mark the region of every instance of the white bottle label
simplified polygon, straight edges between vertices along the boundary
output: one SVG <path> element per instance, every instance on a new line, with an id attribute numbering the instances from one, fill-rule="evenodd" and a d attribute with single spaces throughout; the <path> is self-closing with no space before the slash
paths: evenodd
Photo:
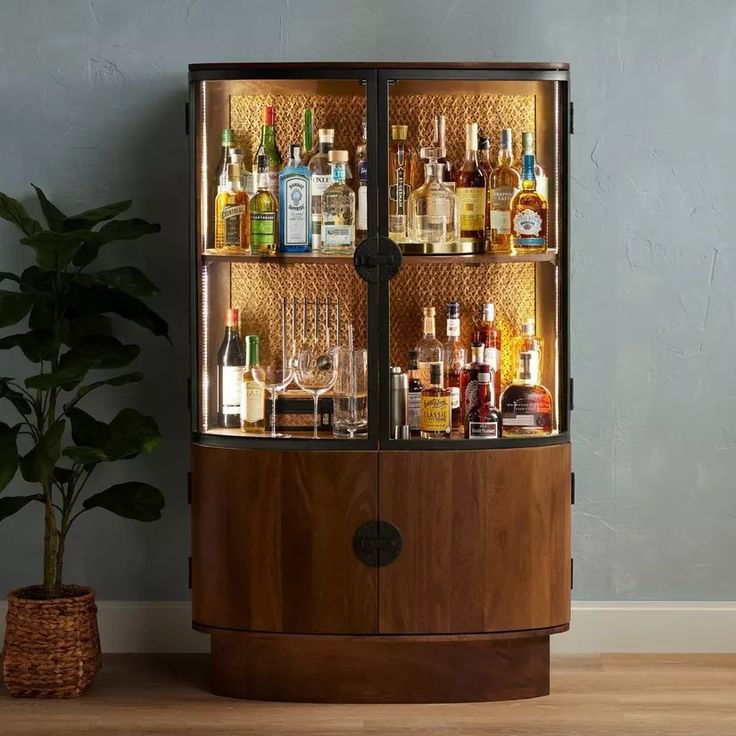
<path id="1" fill-rule="evenodd" d="M 240 414 L 241 402 L 241 376 L 245 366 L 221 366 L 221 413 L 226 414 Z"/>
<path id="2" fill-rule="evenodd" d="M 357 227 L 359 231 L 367 232 L 368 196 L 368 190 L 365 185 L 361 185 L 358 190 L 357 203 Z"/>
<path id="3" fill-rule="evenodd" d="M 500 351 L 494 347 L 484 347 L 483 362 L 489 365 L 492 371 L 497 372 L 500 368 Z"/>
<path id="4" fill-rule="evenodd" d="M 457 318 L 447 318 L 446 333 L 448 338 L 453 337 L 460 337 L 460 320 Z"/>
<path id="5" fill-rule="evenodd" d="M 265 390 L 254 381 L 247 381 L 243 383 L 242 392 L 241 415 L 243 422 L 253 423 L 264 419 L 264 407 L 265 403 L 264 398 Z"/>
<path id="6" fill-rule="evenodd" d="M 352 246 L 354 243 L 354 229 L 352 225 L 338 224 L 327 224 L 323 223 L 322 230 L 322 242 L 324 247 L 347 246 Z"/>
<path id="7" fill-rule="evenodd" d="M 276 198 L 278 197 L 279 179 L 279 172 L 269 170 L 266 174 L 267 187 Z"/>
<path id="8" fill-rule="evenodd" d="M 311 179 L 312 198 L 321 197 L 326 189 L 332 184 L 332 178 L 330 174 L 323 175 L 321 174 L 312 174 Z"/>
<path id="9" fill-rule="evenodd" d="M 408 422 L 410 429 L 418 431 L 420 429 L 421 411 L 421 392 L 409 392 L 407 404 Z"/>
<path id="10" fill-rule="evenodd" d="M 285 241 L 283 245 L 294 245 L 306 243 L 308 227 L 307 223 L 308 213 L 307 190 L 307 180 L 300 176 L 294 176 L 285 181 L 285 202 L 287 210 L 285 225 Z"/>
<path id="11" fill-rule="evenodd" d="M 460 387 L 449 387 L 450 392 L 451 406 L 452 410 L 460 407 Z"/>

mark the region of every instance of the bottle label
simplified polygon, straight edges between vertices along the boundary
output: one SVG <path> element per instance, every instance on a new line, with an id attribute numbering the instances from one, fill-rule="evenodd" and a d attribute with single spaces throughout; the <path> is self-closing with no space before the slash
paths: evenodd
<path id="1" fill-rule="evenodd" d="M 456 386 L 449 387 L 450 392 L 451 408 L 454 409 L 460 409 L 460 388 Z"/>
<path id="2" fill-rule="evenodd" d="M 254 423 L 264 420 L 265 390 L 254 381 L 246 381 L 242 388 L 241 418 L 243 422 Z"/>
<path id="3" fill-rule="evenodd" d="M 407 407 L 408 411 L 408 422 L 410 429 L 416 431 L 420 430 L 421 422 L 421 392 L 409 392 L 408 395 Z"/>
<path id="4" fill-rule="evenodd" d="M 351 247 L 354 243 L 354 229 L 352 225 L 338 224 L 331 224 L 323 223 L 322 232 L 322 242 L 324 247 Z"/>
<path id="5" fill-rule="evenodd" d="M 222 217 L 224 224 L 225 245 L 232 247 L 242 247 L 240 234 L 241 228 L 241 217 L 246 213 L 246 206 L 242 204 L 240 205 L 233 205 L 225 206 L 222 211 Z"/>
<path id="6" fill-rule="evenodd" d="M 390 185 L 389 194 L 390 200 L 395 203 L 395 209 L 393 214 L 398 215 L 406 215 L 406 205 L 409 193 L 409 188 L 405 181 L 406 173 L 404 166 L 399 165 L 394 171 L 394 184 Z"/>
<path id="7" fill-rule="evenodd" d="M 358 179 L 361 184 L 367 184 L 368 180 L 368 167 L 367 160 L 362 159 L 358 161 L 357 169 Z"/>
<path id="8" fill-rule="evenodd" d="M 500 187 L 493 190 L 491 198 L 492 205 L 491 214 L 491 229 L 502 235 L 509 235 L 511 231 L 510 209 L 511 201 L 517 190 L 511 187 Z"/>
<path id="9" fill-rule="evenodd" d="M 548 177 L 545 175 L 541 175 L 536 177 L 536 189 L 537 193 L 541 195 L 548 202 Z"/>
<path id="10" fill-rule="evenodd" d="M 276 214 L 272 212 L 268 213 L 257 213 L 251 212 L 251 245 L 272 245 L 275 241 Z"/>
<path id="11" fill-rule="evenodd" d="M 279 179 L 279 170 L 269 170 L 266 174 L 266 185 L 276 199 L 278 197 Z"/>
<path id="12" fill-rule="evenodd" d="M 452 417 L 452 413 L 451 400 L 450 396 L 421 396 L 421 430 L 428 432 L 446 432 L 451 429 Z"/>
<path id="13" fill-rule="evenodd" d="M 239 415 L 241 408 L 241 376 L 245 366 L 220 366 L 221 386 L 221 405 L 220 410 L 222 414 L 234 414 Z"/>
<path id="14" fill-rule="evenodd" d="M 460 322 L 459 318 L 448 318 L 447 320 L 446 333 L 448 338 L 453 337 L 460 337 Z"/>
<path id="15" fill-rule="evenodd" d="M 480 187 L 458 187 L 456 192 L 458 207 L 458 212 L 461 231 L 482 231 L 484 227 L 485 201 L 485 189 Z"/>
<path id="16" fill-rule="evenodd" d="M 332 183 L 332 178 L 330 174 L 311 174 L 311 180 L 312 198 L 321 198 L 324 192 Z"/>
<path id="17" fill-rule="evenodd" d="M 367 232 L 368 208 L 368 188 L 361 183 L 361 185 L 358 190 L 357 203 L 357 227 L 359 231 Z"/>
<path id="18" fill-rule="evenodd" d="M 307 179 L 301 176 L 294 176 L 287 179 L 285 183 L 284 198 L 286 206 L 286 213 L 283 246 L 306 244 L 307 239 L 308 221 Z"/>
<path id="19" fill-rule="evenodd" d="M 552 409 L 549 395 L 532 395 L 515 400 L 509 406 L 504 406 L 503 417 L 503 426 L 542 429 L 548 428 L 551 424 L 551 417 Z"/>
<path id="20" fill-rule="evenodd" d="M 498 438 L 499 434 L 498 429 L 498 422 L 468 422 L 468 434 L 470 439 L 479 439 Z"/>
<path id="21" fill-rule="evenodd" d="M 541 233 L 543 225 L 543 221 L 541 215 L 536 211 L 528 208 L 519 211 L 514 215 L 513 222 L 513 227 L 514 243 L 530 246 L 541 246 L 545 245 L 545 239 Z"/>
<path id="22" fill-rule="evenodd" d="M 465 387 L 464 400 L 464 416 L 466 416 L 479 405 L 479 391 L 477 377 L 468 381 Z"/>
<path id="23" fill-rule="evenodd" d="M 523 355 L 529 355 L 529 372 L 533 381 L 538 382 L 540 377 L 540 350 L 530 350 L 519 353 L 519 358 Z"/>
<path id="24" fill-rule="evenodd" d="M 495 347 L 484 347 L 483 362 L 489 365 L 491 369 L 495 374 L 500 368 L 500 351 Z"/>

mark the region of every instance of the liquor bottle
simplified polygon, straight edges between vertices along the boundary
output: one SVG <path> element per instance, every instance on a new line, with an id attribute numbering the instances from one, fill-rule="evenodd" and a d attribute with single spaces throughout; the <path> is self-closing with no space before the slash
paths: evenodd
<path id="1" fill-rule="evenodd" d="M 439 148 L 421 148 L 421 157 L 426 160 L 424 184 L 410 193 L 407 210 L 408 214 L 408 237 L 411 242 L 434 244 L 445 244 L 454 242 L 457 238 L 457 202 L 455 194 L 442 181 L 442 165 L 438 162 Z"/>
<path id="2" fill-rule="evenodd" d="M 408 203 L 415 163 L 413 149 L 407 144 L 408 126 L 404 125 L 391 125 L 392 141 L 389 148 L 389 237 L 396 242 L 402 242 L 406 240 Z"/>
<path id="3" fill-rule="evenodd" d="M 511 254 L 511 202 L 521 186 L 521 178 L 519 173 L 513 165 L 513 145 L 511 129 L 506 128 L 501 130 L 498 164 L 492 171 L 490 179 L 488 197 L 490 208 L 490 220 L 488 224 L 490 249 L 492 253 L 501 254 Z"/>
<path id="4" fill-rule="evenodd" d="M 418 355 L 417 351 L 409 351 L 408 376 L 408 394 L 407 405 L 408 423 L 411 435 L 418 435 L 420 431 L 421 409 L 421 395 L 424 385 L 419 376 L 417 357 Z"/>
<path id="5" fill-rule="evenodd" d="M 535 318 L 528 318 L 523 324 L 520 333 L 512 339 L 512 358 L 514 366 L 518 365 L 520 357 L 522 353 L 529 353 L 530 357 L 530 370 L 534 381 L 539 383 L 542 362 L 543 344 L 543 338 L 535 334 Z"/>
<path id="6" fill-rule="evenodd" d="M 249 334 L 246 338 L 246 365 L 241 375 L 241 405 L 240 414 L 242 430 L 251 433 L 263 433 L 265 429 L 265 390 L 255 379 L 253 374 L 254 370 L 259 364 L 259 336 Z"/>
<path id="7" fill-rule="evenodd" d="M 532 132 L 522 132 L 522 148 L 523 154 L 528 154 L 535 155 L 535 163 L 534 170 L 538 193 L 541 194 L 545 201 L 549 201 L 548 196 L 548 178 L 544 168 L 536 158 L 535 145 L 535 134 Z"/>
<path id="8" fill-rule="evenodd" d="M 302 164 L 307 165 L 312 156 L 316 153 L 314 141 L 314 133 L 313 110 L 305 107 L 303 121 L 303 136 L 301 153 L 302 155 Z"/>
<path id="9" fill-rule="evenodd" d="M 258 161 L 260 156 L 266 156 L 268 166 L 267 171 L 268 175 L 267 179 L 268 187 L 276 200 L 278 200 L 278 177 L 282 164 L 282 157 L 277 147 L 275 125 L 275 108 L 272 106 L 265 106 L 263 113 L 263 122 L 261 130 L 261 140 L 254 159 L 254 175 L 258 176 Z"/>
<path id="10" fill-rule="evenodd" d="M 270 178 L 269 164 L 266 155 L 259 155 L 257 162 L 257 190 L 250 202 L 250 249 L 252 255 L 272 255 L 276 253 L 278 235 L 277 222 L 277 214 L 278 208 L 277 201 L 269 188 Z"/>
<path id="11" fill-rule="evenodd" d="M 454 192 L 455 188 L 455 173 L 452 161 L 447 157 L 446 136 L 446 117 L 443 113 L 434 117 L 434 129 L 433 146 L 440 149 L 440 154 L 438 162 L 442 167 L 441 181 Z"/>
<path id="12" fill-rule="evenodd" d="M 230 150 L 233 145 L 233 133 L 232 129 L 228 127 L 223 129 L 221 136 L 221 151 L 219 160 L 214 173 L 214 187 L 218 188 L 227 184 L 227 165 L 232 162 L 230 158 Z"/>
<path id="13" fill-rule="evenodd" d="M 495 405 L 495 399 L 491 379 L 491 370 L 487 364 L 482 364 L 479 369 L 477 377 L 477 403 L 469 410 L 465 426 L 465 439 L 493 439 L 502 437 L 502 414 Z"/>
<path id="14" fill-rule="evenodd" d="M 501 333 L 495 326 L 495 308 L 493 303 L 484 303 L 482 307 L 482 315 L 480 323 L 475 324 L 472 335 L 472 344 L 483 346 L 482 362 L 490 366 L 493 376 L 492 380 L 496 397 L 500 396 L 501 390 Z"/>
<path id="15" fill-rule="evenodd" d="M 327 188 L 322 196 L 322 228 L 322 252 L 332 254 L 353 253 L 355 246 L 355 192 L 345 183 L 346 167 L 349 156 L 346 150 L 331 150 L 328 155 L 332 171 L 331 175 L 333 183 Z"/>
<path id="16" fill-rule="evenodd" d="M 462 370 L 466 363 L 466 351 L 460 342 L 460 304 L 456 301 L 447 303 L 447 325 L 446 329 L 447 339 L 444 346 L 444 386 L 450 390 L 451 394 L 452 420 L 452 428 L 457 429 L 463 428 L 460 396 L 460 383 Z"/>
<path id="17" fill-rule="evenodd" d="M 240 166 L 236 164 L 228 164 L 225 184 L 218 186 L 218 193 L 215 200 L 215 215 L 216 219 L 215 236 L 215 249 L 240 249 L 247 248 L 249 227 L 248 222 L 248 196 L 242 188 L 241 181 Z"/>
<path id="18" fill-rule="evenodd" d="M 358 176 L 357 202 L 356 242 L 361 242 L 367 237 L 368 223 L 368 161 L 367 138 L 367 122 L 365 117 L 362 122 L 362 136 L 360 144 L 357 146 L 355 154 L 357 178 Z"/>
<path id="19" fill-rule="evenodd" d="M 445 439 L 451 437 L 452 422 L 451 393 L 449 389 L 442 387 L 442 365 L 432 364 L 430 376 L 430 385 L 423 389 L 421 396 L 421 404 L 420 433 L 422 439 Z"/>
<path id="20" fill-rule="evenodd" d="M 465 157 L 456 177 L 456 190 L 458 205 L 460 239 L 477 243 L 485 242 L 485 201 L 486 178 L 478 163 L 477 157 L 478 137 L 478 128 L 477 123 L 466 124 L 466 148 Z"/>
<path id="21" fill-rule="evenodd" d="M 301 163 L 301 150 L 299 145 L 293 144 L 289 146 L 289 161 L 279 175 L 280 231 L 280 238 L 279 247 L 282 252 L 309 252 L 311 248 L 311 176 L 308 168 Z"/>
<path id="22" fill-rule="evenodd" d="M 492 171 L 492 165 L 490 156 L 491 152 L 491 144 L 490 139 L 486 136 L 479 134 L 478 141 L 478 163 L 483 172 L 486 177 L 486 182 L 488 186 L 489 177 Z"/>
<path id="23" fill-rule="evenodd" d="M 537 191 L 535 175 L 535 157 L 533 152 L 523 154 L 523 164 L 521 188 L 514 196 L 511 202 L 510 212 L 511 232 L 511 244 L 514 252 L 518 254 L 531 253 L 544 253 L 547 249 L 547 200 Z"/>
<path id="24" fill-rule="evenodd" d="M 236 147 L 230 147 L 230 159 L 231 163 L 236 164 L 240 166 L 240 182 L 242 190 L 246 192 L 250 198 L 255 192 L 255 180 L 252 173 L 246 164 L 244 152 L 242 148 Z"/>
<path id="25" fill-rule="evenodd" d="M 552 433 L 552 397 L 547 388 L 537 382 L 533 374 L 533 353 L 522 351 L 519 356 L 516 378 L 504 391 L 501 397 L 501 410 L 503 418 L 503 432 L 508 435 L 546 435 Z"/>
<path id="26" fill-rule="evenodd" d="M 312 220 L 312 251 L 321 250 L 322 238 L 321 226 L 322 222 L 322 195 L 332 182 L 330 164 L 328 158 L 329 152 L 333 150 L 334 140 L 334 129 L 319 129 L 318 133 L 319 145 L 318 151 L 309 162 L 309 168 L 311 176 Z"/>
<path id="27" fill-rule="evenodd" d="M 436 337 L 435 317 L 436 311 L 434 307 L 423 307 L 423 336 L 416 345 L 417 359 L 418 363 L 419 377 L 424 386 L 428 386 L 430 382 L 430 371 L 432 365 L 439 365 L 441 370 L 444 364 L 444 352 L 442 344 Z"/>
<path id="28" fill-rule="evenodd" d="M 477 379 L 479 371 L 483 364 L 483 345 L 471 345 L 471 362 L 465 365 L 461 371 L 460 384 L 461 414 L 461 421 L 463 426 L 465 426 L 469 412 L 476 406 L 478 393 Z"/>
<path id="29" fill-rule="evenodd" d="M 241 427 L 241 376 L 245 366 L 245 356 L 239 330 L 239 309 L 228 309 L 226 315 L 225 333 L 218 352 L 217 392 L 218 410 L 218 423 L 220 427 L 235 428 Z"/>

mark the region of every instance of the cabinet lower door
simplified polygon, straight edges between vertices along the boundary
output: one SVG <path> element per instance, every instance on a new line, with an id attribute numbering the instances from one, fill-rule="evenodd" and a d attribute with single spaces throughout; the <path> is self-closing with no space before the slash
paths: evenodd
<path id="1" fill-rule="evenodd" d="M 193 527 L 192 560 L 193 620 L 204 627 L 293 633 L 372 633 L 376 632 L 377 571 L 361 563 L 353 554 L 352 541 L 356 527 L 377 517 L 377 453 L 369 452 L 280 451 L 216 448 L 194 444 L 192 457 L 193 479 Z"/>
<path id="2" fill-rule="evenodd" d="M 432 452 L 428 451 L 382 452 L 379 462 L 379 517 L 399 527 L 404 546 L 397 560 L 379 570 L 379 633 L 461 633 L 506 631 L 552 627 L 570 622 L 570 445 L 497 450 Z"/>

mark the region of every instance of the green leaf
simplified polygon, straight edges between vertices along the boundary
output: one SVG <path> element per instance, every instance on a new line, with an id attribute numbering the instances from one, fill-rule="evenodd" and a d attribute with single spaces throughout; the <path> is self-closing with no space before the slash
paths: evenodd
<path id="1" fill-rule="evenodd" d="M 0 327 L 7 327 L 15 324 L 24 318 L 28 313 L 34 302 L 33 296 L 22 292 L 13 292 L 5 290 L 0 290 Z"/>
<path id="2" fill-rule="evenodd" d="M 72 261 L 78 250 L 86 243 L 94 242 L 98 234 L 85 230 L 76 230 L 62 233 L 50 231 L 43 231 L 32 236 L 21 239 L 21 243 L 31 246 L 35 250 L 37 266 L 41 269 L 47 271 L 63 271 Z"/>
<path id="3" fill-rule="evenodd" d="M 52 294 L 53 292 L 55 277 L 54 273 L 40 269 L 37 265 L 32 265 L 25 269 L 20 275 L 21 290 L 27 292 L 39 293 L 40 292 Z"/>
<path id="4" fill-rule="evenodd" d="M 53 479 L 59 483 L 64 484 L 68 483 L 72 478 L 74 476 L 74 472 L 71 468 L 67 468 L 59 466 L 55 466 L 52 472 Z"/>
<path id="5" fill-rule="evenodd" d="M 87 362 L 80 360 L 80 361 L 60 368 L 55 372 L 37 374 L 26 379 L 24 381 L 26 388 L 47 391 L 60 387 L 67 391 L 72 389 L 78 385 L 83 379 L 92 366 Z"/>
<path id="6" fill-rule="evenodd" d="M 33 501 L 44 502 L 44 498 L 43 494 L 35 494 L 27 496 L 9 496 L 0 498 L 0 521 L 16 513 L 29 503 Z"/>
<path id="7" fill-rule="evenodd" d="M 122 517 L 144 522 L 148 522 L 158 520 L 165 505 L 165 499 L 160 490 L 148 484 L 140 482 L 126 482 L 111 486 L 105 490 L 86 499 L 83 503 L 83 507 L 88 510 L 94 508 L 103 508 Z"/>
<path id="8" fill-rule="evenodd" d="M 114 313 L 147 329 L 155 335 L 164 336 L 168 339 L 168 323 L 141 300 L 121 290 L 111 288 L 97 291 L 96 298 L 96 306 L 99 311 L 105 313 Z"/>
<path id="9" fill-rule="evenodd" d="M 78 316 L 73 318 L 62 320 L 60 328 L 60 334 L 62 342 L 72 348 L 90 337 L 105 336 L 112 334 L 112 324 L 109 318 L 101 314 L 90 313 Z"/>
<path id="10" fill-rule="evenodd" d="M 45 480 L 52 474 L 55 464 L 61 453 L 61 440 L 65 426 L 65 419 L 59 419 L 51 425 L 38 444 L 26 455 L 20 460 L 20 467 L 24 479 L 30 482 L 41 482 Z"/>
<path id="11" fill-rule="evenodd" d="M 5 271 L 0 271 L 0 283 L 4 280 L 10 280 L 15 282 L 19 284 L 21 283 L 20 277 L 14 273 Z"/>
<path id="12" fill-rule="evenodd" d="M 72 429 L 72 438 L 76 445 L 80 446 L 95 447 L 103 447 L 106 443 L 109 434 L 108 425 L 97 420 L 86 412 L 78 408 L 72 408 L 66 411 L 66 413 L 70 420 Z"/>
<path id="13" fill-rule="evenodd" d="M 20 459 L 17 447 L 17 436 L 21 425 L 16 425 L 12 427 L 4 423 L 0 422 L 0 492 L 6 487 L 14 477 L 18 467 Z"/>
<path id="14" fill-rule="evenodd" d="M 15 347 L 19 347 L 27 359 L 35 363 L 38 363 L 44 360 L 50 360 L 55 355 L 57 347 L 54 341 L 53 333 L 46 330 L 31 330 L 27 332 L 11 335 L 0 339 L 0 350 Z"/>
<path id="15" fill-rule="evenodd" d="M 109 460 L 104 451 L 98 448 L 88 447 L 72 447 L 64 448 L 63 454 L 75 464 L 86 465 L 92 465 Z"/>
<path id="16" fill-rule="evenodd" d="M 132 204 L 132 200 L 125 200 L 89 210 L 70 216 L 66 218 L 66 226 L 71 229 L 84 228 L 90 229 L 101 222 L 112 219 L 128 209 Z"/>
<path id="17" fill-rule="evenodd" d="M 26 416 L 32 412 L 32 407 L 31 403 L 24 394 L 8 384 L 14 379 L 4 377 L 0 379 L 0 398 L 4 398 L 11 402 L 19 413 Z"/>
<path id="18" fill-rule="evenodd" d="M 0 218 L 12 223 L 25 233 L 25 235 L 30 236 L 42 231 L 42 226 L 36 221 L 31 218 L 21 203 L 5 194 L 0 191 Z"/>
<path id="19" fill-rule="evenodd" d="M 160 225 L 150 223 L 138 218 L 124 220 L 114 220 L 107 223 L 99 230 L 94 232 L 95 238 L 85 243 L 76 255 L 73 262 L 77 266 L 86 266 L 97 258 L 100 246 L 119 240 L 133 240 L 145 235 L 160 232 Z"/>
<path id="20" fill-rule="evenodd" d="M 123 374 L 107 379 L 94 382 L 79 388 L 74 398 L 65 405 L 65 411 L 72 407 L 82 399 L 86 395 L 97 388 L 108 385 L 111 386 L 119 386 L 130 383 L 142 381 L 144 375 L 140 372 L 132 372 L 134 373 Z"/>
<path id="21" fill-rule="evenodd" d="M 131 344 L 123 345 L 117 338 L 101 335 L 95 335 L 81 339 L 67 352 L 62 357 L 60 363 L 62 367 L 66 364 L 85 361 L 97 369 L 111 369 L 124 367 L 134 360 L 140 352 L 139 346 Z"/>
<path id="22" fill-rule="evenodd" d="M 143 274 L 139 269 L 132 267 L 120 267 L 112 269 L 101 271 L 93 275 L 102 283 L 121 290 L 137 297 L 145 297 L 153 295 L 160 292 L 160 289 Z"/>
<path id="23" fill-rule="evenodd" d="M 52 203 L 48 199 L 42 190 L 31 182 L 31 186 L 35 189 L 41 208 L 50 230 L 57 232 L 63 232 L 64 228 L 64 222 L 66 215 L 62 212 Z"/>

